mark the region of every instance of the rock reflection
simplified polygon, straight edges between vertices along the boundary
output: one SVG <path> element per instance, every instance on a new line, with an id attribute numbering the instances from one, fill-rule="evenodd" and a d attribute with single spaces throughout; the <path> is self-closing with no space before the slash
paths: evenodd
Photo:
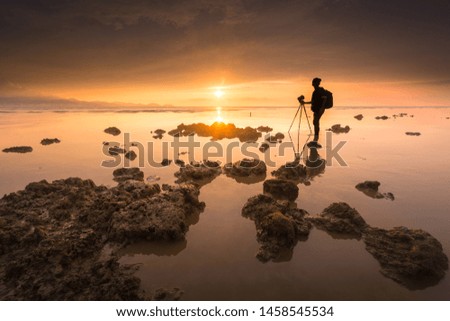
<path id="1" fill-rule="evenodd" d="M 167 242 L 162 241 L 144 242 L 140 242 L 132 244 L 121 250 L 118 253 L 119 256 L 123 256 L 128 255 L 128 256 L 141 255 L 171 256 L 175 256 L 184 250 L 187 246 L 187 240 L 185 239 L 183 240 Z"/>

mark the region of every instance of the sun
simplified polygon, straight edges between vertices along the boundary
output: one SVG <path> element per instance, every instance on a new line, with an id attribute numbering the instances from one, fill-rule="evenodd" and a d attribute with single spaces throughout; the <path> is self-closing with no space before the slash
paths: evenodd
<path id="1" fill-rule="evenodd" d="M 224 94 L 224 92 L 220 89 L 216 89 L 214 93 L 214 94 L 216 97 L 217 98 L 221 98 Z"/>

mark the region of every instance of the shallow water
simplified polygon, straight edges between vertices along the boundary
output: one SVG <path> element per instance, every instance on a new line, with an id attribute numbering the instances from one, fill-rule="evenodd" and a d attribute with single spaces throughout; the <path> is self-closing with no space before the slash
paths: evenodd
<path id="1" fill-rule="evenodd" d="M 380 274 L 378 262 L 366 251 L 362 241 L 333 238 L 325 232 L 313 229 L 308 239 L 297 244 L 291 257 L 287 256 L 279 262 L 260 263 L 255 257 L 258 247 L 254 222 L 241 216 L 241 210 L 248 198 L 262 192 L 262 182 L 245 185 L 223 175 L 201 188 L 200 199 L 207 204 L 197 223 L 191 225 L 185 241 L 173 244 L 140 243 L 128 247 L 122 252 L 121 262 L 141 265 L 137 275 L 141 278 L 143 288 L 150 291 L 160 287 L 179 287 L 185 291 L 184 300 L 341 300 L 450 300 L 450 281 L 448 275 L 437 285 L 421 290 L 411 291 Z M 336 146 L 340 142 L 347 141 L 338 153 L 348 166 L 339 165 L 336 158 L 329 162 L 324 172 L 314 177 L 310 186 L 301 185 L 297 205 L 311 213 L 318 213 L 333 202 L 344 201 L 355 207 L 370 225 L 385 228 L 400 226 L 422 229 L 430 233 L 442 243 L 445 252 L 450 258 L 449 212 L 450 162 L 450 108 L 344 108 L 334 107 L 322 117 L 321 157 L 327 158 L 325 129 L 334 124 L 348 125 L 352 128 L 348 134 L 333 134 L 328 145 Z M 188 124 L 198 122 L 210 124 L 216 120 L 235 123 L 238 127 L 268 125 L 285 134 L 297 109 L 279 108 L 224 108 L 220 109 L 206 109 L 200 112 L 173 110 L 169 112 L 93 112 L 85 111 L 57 113 L 50 111 L 35 113 L 25 111 L 2 113 L 0 117 L 0 149 L 21 145 L 33 146 L 34 151 L 28 154 L 0 153 L 0 195 L 22 189 L 30 182 L 44 179 L 51 180 L 73 176 L 92 179 L 98 184 L 113 186 L 112 168 L 101 167 L 102 161 L 115 159 L 102 153 L 102 141 L 114 141 L 124 144 L 124 133 L 128 133 L 131 140 L 143 144 L 145 156 L 143 169 L 145 176 L 156 175 L 161 178 L 158 183 L 174 183 L 176 166 L 157 168 L 150 166 L 146 160 L 162 161 L 163 143 L 169 144 L 174 139 L 166 134 L 162 140 L 154 140 L 150 132 L 159 128 L 171 130 L 181 123 Z M 380 192 L 391 192 L 396 196 L 394 201 L 370 198 L 353 187 L 364 180 L 377 180 L 381 182 Z M 270 148 L 271 159 L 278 164 L 268 168 L 268 179 L 271 171 L 293 157 L 293 150 L 289 145 L 283 158 L 277 148 Z M 200 147 L 192 153 L 180 156 L 184 161 L 192 157 L 200 161 L 204 155 Z M 104 128 L 115 126 L 122 130 L 122 134 L 116 137 L 103 133 Z M 45 146 L 38 144 L 42 138 L 56 138 L 61 140 L 60 144 Z M 230 159 L 219 157 L 222 161 L 238 160 L 242 156 L 240 150 L 235 148 Z M 300 144 L 306 140 L 307 126 L 303 117 Z M 224 150 L 237 139 L 218 141 Z M 209 138 L 194 138 L 204 147 Z M 376 120 L 375 116 L 390 115 L 389 120 Z M 420 132 L 421 136 L 406 136 L 407 131 Z M 363 121 L 355 120 L 353 116 L 360 113 L 364 115 Z M 402 112 L 409 114 L 404 117 L 391 117 Z M 139 165 L 139 158 L 130 165 Z M 169 159 L 174 158 L 169 147 Z M 263 155 L 253 147 L 252 152 Z M 298 143 L 294 132 L 294 146 Z M 151 151 L 148 143 L 154 143 Z"/>

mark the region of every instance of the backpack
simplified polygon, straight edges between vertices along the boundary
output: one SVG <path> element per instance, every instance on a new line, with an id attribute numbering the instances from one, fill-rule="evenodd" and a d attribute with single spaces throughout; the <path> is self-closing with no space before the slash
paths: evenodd
<path id="1" fill-rule="evenodd" d="M 324 107 L 327 109 L 332 108 L 333 106 L 333 96 L 332 92 L 329 91 L 325 89 L 323 89 L 323 96 L 327 97 L 326 98 Z"/>

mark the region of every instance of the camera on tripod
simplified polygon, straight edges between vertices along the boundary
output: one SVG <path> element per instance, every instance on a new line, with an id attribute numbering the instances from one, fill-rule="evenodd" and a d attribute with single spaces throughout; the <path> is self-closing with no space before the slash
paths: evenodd
<path id="1" fill-rule="evenodd" d="M 300 104 L 304 105 L 305 102 L 304 101 L 305 98 L 304 95 L 302 95 L 297 98 Z"/>

